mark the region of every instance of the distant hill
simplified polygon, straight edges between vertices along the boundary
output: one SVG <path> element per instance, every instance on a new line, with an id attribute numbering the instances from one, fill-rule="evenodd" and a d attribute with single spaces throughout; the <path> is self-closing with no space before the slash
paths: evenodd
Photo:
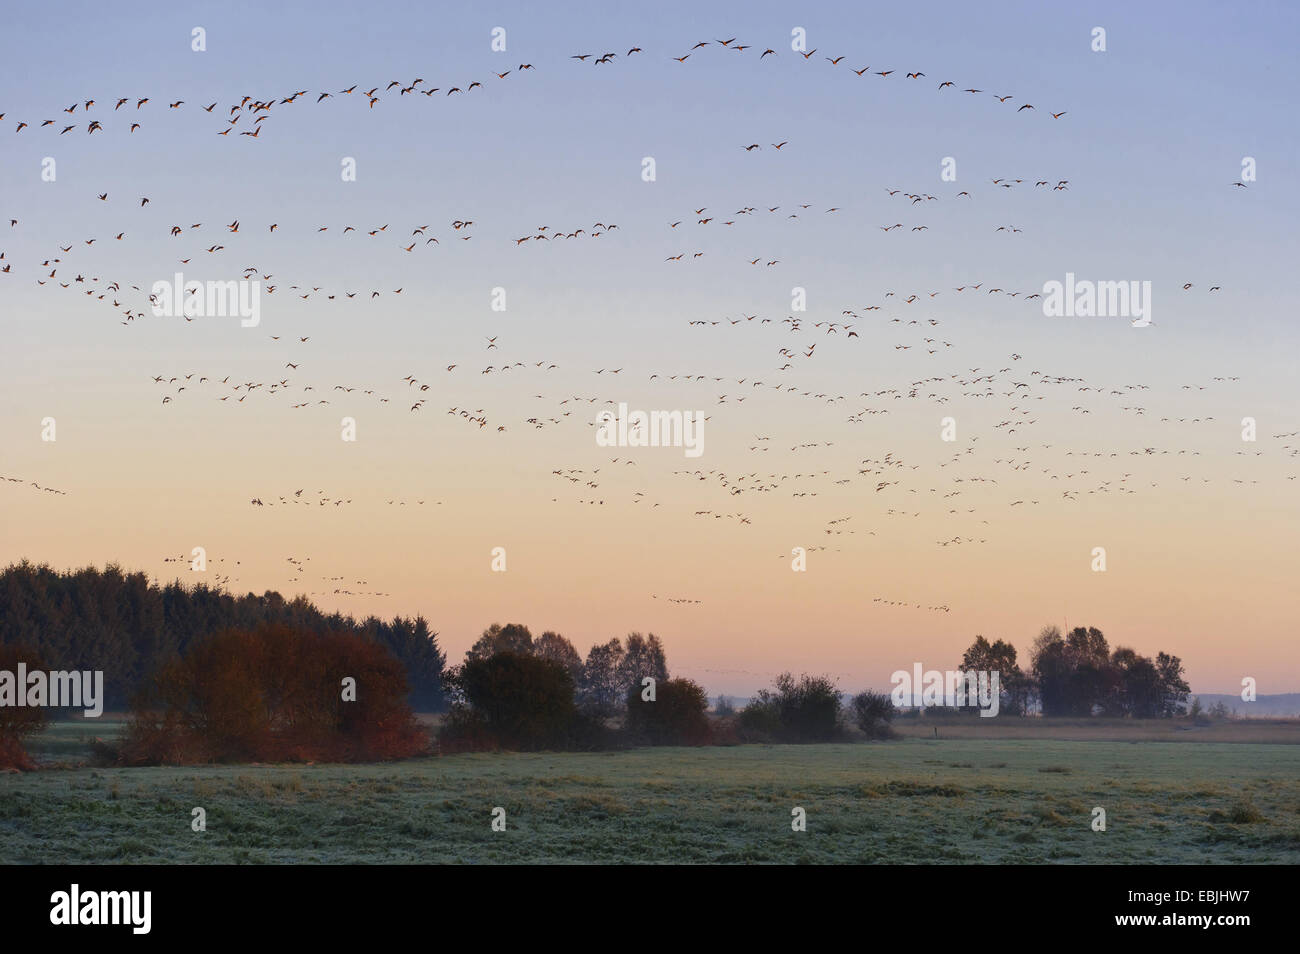
<path id="1" fill-rule="evenodd" d="M 1230 711 L 1234 711 L 1238 717 L 1248 718 L 1277 717 L 1300 717 L 1300 693 L 1290 693 L 1258 696 L 1255 702 L 1243 702 L 1238 694 L 1194 694 L 1189 695 L 1189 700 L 1199 698 L 1204 709 L 1208 709 L 1221 701 Z"/>

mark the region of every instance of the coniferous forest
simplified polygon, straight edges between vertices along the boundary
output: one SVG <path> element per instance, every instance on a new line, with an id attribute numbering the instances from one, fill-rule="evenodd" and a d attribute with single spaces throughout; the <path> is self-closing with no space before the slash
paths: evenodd
<path id="1" fill-rule="evenodd" d="M 388 647 L 405 668 L 411 691 L 408 701 L 414 709 L 429 711 L 444 708 L 442 681 L 445 656 L 424 618 L 357 619 L 337 613 L 325 614 L 303 595 L 289 600 L 275 591 L 237 596 L 202 583 L 186 585 L 176 580 L 161 586 L 142 572 L 126 572 L 114 564 L 64 571 L 24 561 L 0 570 L 0 644 L 24 647 L 34 652 L 47 668 L 103 671 L 107 708 L 125 708 L 134 692 L 162 663 L 184 655 L 199 638 L 228 629 L 250 629 L 266 624 L 283 624 L 319 633 L 353 632 Z"/>

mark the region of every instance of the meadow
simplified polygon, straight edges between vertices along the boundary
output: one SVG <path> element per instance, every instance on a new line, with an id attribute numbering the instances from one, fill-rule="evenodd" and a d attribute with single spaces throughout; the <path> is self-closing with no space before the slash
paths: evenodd
<path id="1" fill-rule="evenodd" d="M 1129 741 L 1056 738 L 1048 726 L 1035 738 L 956 738 L 913 735 L 892 742 L 642 749 L 600 753 L 466 754 L 369 765 L 254 765 L 172 768 L 98 768 L 87 765 L 90 737 L 85 723 L 55 723 L 29 747 L 47 766 L 38 772 L 0 775 L 0 863 L 930 863 L 1239 864 L 1300 862 L 1300 745 L 1208 740 L 1193 744 L 1146 740 L 1140 724 Z M 207 831 L 191 831 L 191 810 L 198 805 L 206 810 Z M 491 831 L 491 812 L 498 805 L 506 810 L 506 831 Z M 1092 831 L 1092 810 L 1099 805 L 1107 812 L 1107 831 Z M 807 831 L 791 831 L 791 810 L 806 809 Z M 1296 741 L 1300 727 L 1290 722 L 1288 739 Z"/>

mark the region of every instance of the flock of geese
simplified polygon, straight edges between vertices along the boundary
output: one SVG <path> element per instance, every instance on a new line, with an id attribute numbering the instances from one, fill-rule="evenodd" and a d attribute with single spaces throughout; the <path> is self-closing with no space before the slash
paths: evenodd
<path id="1" fill-rule="evenodd" d="M 1232 476 L 1205 475 L 1189 466 L 1203 452 L 1188 439 L 1222 429 L 1226 415 L 1204 413 L 1194 402 L 1203 391 L 1228 398 L 1242 379 L 1236 373 L 1189 381 L 1155 403 L 1150 384 L 1069 376 L 1013 350 L 989 365 L 986 350 L 963 329 L 958 307 L 973 300 L 1021 321 L 1043 293 L 994 276 L 974 275 L 959 284 L 878 291 L 811 315 L 749 312 L 682 316 L 700 335 L 691 356 L 731 353 L 734 341 L 713 342 L 711 328 L 753 338 L 771 357 L 750 373 L 636 365 L 639 355 L 614 356 L 601 367 L 582 367 L 518 349 L 503 334 L 485 334 L 481 353 L 441 357 L 436 368 L 370 382 L 321 378 L 311 327 L 266 336 L 287 360 L 272 378 L 233 368 L 166 371 L 152 375 L 153 401 L 179 414 L 201 402 L 226 409 L 275 406 L 304 414 L 365 402 L 403 414 L 415 428 L 431 413 L 507 441 L 522 431 L 564 430 L 588 447 L 598 413 L 617 410 L 629 381 L 662 392 L 662 407 L 707 407 L 742 439 L 724 467 L 671 470 L 662 476 L 677 493 L 665 494 L 646 473 L 649 456 L 621 453 L 593 467 L 539 466 L 539 477 L 553 480 L 556 506 L 672 508 L 745 544 L 772 513 L 765 501 L 776 497 L 806 518 L 810 536 L 914 534 L 908 525 L 926 515 L 944 527 L 935 550 L 987 545 L 1001 522 L 1050 508 L 1160 489 L 1152 458 L 1184 459 L 1177 483 L 1255 485 L 1274 476 L 1256 464 L 1280 459 L 1293 470 L 1300 446 L 1296 431 L 1261 436 L 1261 450 L 1239 451 Z M 262 221 L 233 210 L 214 223 L 180 209 L 158 210 L 147 195 L 121 198 L 104 189 L 85 200 L 121 209 L 115 227 L 102 234 L 80 234 L 16 262 L 0 249 L 0 272 L 6 281 L 27 276 L 47 292 L 66 291 L 108 309 L 118 322 L 144 331 L 155 321 L 147 282 L 102 274 L 98 256 L 104 245 L 162 236 L 174 241 L 174 261 L 149 263 L 163 275 L 196 261 L 229 263 L 230 274 L 262 283 L 262 290 L 319 306 L 373 305 L 376 314 L 407 287 L 336 285 L 332 275 L 286 275 L 249 259 L 274 254 L 278 244 L 351 243 L 359 255 L 406 257 L 489 243 L 503 255 L 532 255 L 536 247 L 594 242 L 652 248 L 661 237 L 582 211 L 564 223 L 494 223 L 468 209 L 445 222 Z M 835 204 L 784 201 L 722 208 L 701 204 L 661 220 L 671 238 L 691 236 L 663 261 L 712 267 L 710 236 L 765 218 L 793 228 L 850 217 L 862 234 L 894 233 L 920 243 L 942 227 L 940 208 L 979 209 L 1018 189 L 1049 204 L 1072 183 L 1053 175 L 1002 175 L 946 195 L 881 185 L 888 218 L 847 199 Z M 298 104 L 363 103 L 366 113 L 395 101 L 473 96 L 563 64 L 522 64 L 484 79 L 433 84 L 420 77 L 321 91 L 296 90 L 275 98 L 189 104 L 159 96 L 86 98 L 61 109 L 67 118 L 15 118 L 14 135 L 134 132 L 154 116 L 197 109 L 223 124 L 217 135 L 258 139 L 267 120 Z M 1067 115 L 1006 94 L 877 64 L 852 66 L 845 56 L 811 50 L 794 54 L 824 70 L 850 71 L 865 81 L 937 85 L 938 94 L 976 97 L 1013 113 L 1061 119 Z M 920 409 L 951 413 L 972 409 L 989 423 L 927 460 L 885 448 L 890 422 Z M 260 512 L 289 511 L 345 515 L 357 505 L 416 508 L 444 503 L 429 497 L 349 496 L 302 489 L 240 496 Z M 789 53 L 732 39 L 700 40 L 680 55 L 655 54 L 688 69 L 706 55 L 762 64 Z M 861 390 L 836 386 L 836 359 L 892 354 L 896 376 Z M 1087 429 L 1065 451 L 1062 436 L 1090 416 L 1143 421 L 1142 441 L 1126 447 Z M 783 404 L 796 403 L 810 433 L 742 436 L 750 407 L 764 417 Z M 635 46 L 568 56 L 583 67 L 609 69 L 654 56 Z M 822 423 L 871 437 L 855 446 L 881 448 L 846 464 L 841 441 L 813 439 Z M 947 601 L 874 596 L 876 607 L 951 613 Z M 330 596 L 384 596 L 344 577 L 321 577 Z M 502 375 L 529 381 L 529 396 L 504 406 L 495 388 Z M 993 212 L 981 227 L 1009 242 L 1028 229 Z M 789 156 L 801 148 L 797 139 L 765 140 L 739 150 Z M 853 504 L 857 513 L 818 523 L 816 499 Z M 1187 299 L 1223 291 L 1215 275 L 1180 286 Z M 766 270 L 782 266 L 784 251 L 774 250 L 733 263 Z M 67 493 L 27 479 L 4 476 L 3 482 L 57 495 Z M 662 603 L 701 605 L 698 598 L 664 597 Z M 302 561 L 289 558 L 295 580 L 303 578 Z M 19 237 L 22 223 L 10 217 L 8 234 Z M 842 553 L 821 543 L 808 552 Z M 645 251 L 656 264 L 663 251 Z"/>
<path id="2" fill-rule="evenodd" d="M 86 97 L 56 110 L 54 118 L 16 119 L 0 111 L 0 122 L 14 121 L 13 135 L 48 130 L 51 135 L 63 136 L 83 128 L 88 136 L 105 133 L 108 128 L 125 129 L 128 135 L 142 128 L 142 120 L 164 110 L 164 115 L 196 110 L 223 121 L 215 135 L 226 137 L 233 131 L 251 140 L 258 140 L 266 120 L 301 102 L 319 106 L 346 101 L 364 102 L 367 112 L 384 102 L 403 101 L 406 97 L 445 100 L 459 93 L 463 96 L 482 95 L 491 86 L 537 73 L 537 67 L 529 61 L 500 72 L 491 71 L 492 79 L 446 81 L 437 87 L 422 77 L 384 80 L 364 90 L 359 82 L 339 90 L 296 90 L 263 100 L 249 94 L 222 106 L 219 98 L 205 104 L 145 96 Z M 817 56 L 820 49 L 780 51 L 766 46 L 760 53 L 728 59 L 738 64 L 746 59 L 762 65 L 768 58 L 797 57 L 810 64 L 830 63 L 830 69 L 850 71 L 860 78 L 876 77 L 886 81 L 900 72 L 896 68 L 872 69 L 872 64 L 855 68 L 846 64 L 847 54 Z M 956 91 L 993 100 L 1017 114 L 1039 112 L 1059 121 L 1068 111 L 1039 110 L 1032 102 L 1016 100 L 1015 96 L 972 87 L 960 87 L 957 81 L 946 79 L 937 83 L 937 92 Z M 734 38 L 696 41 L 685 54 L 666 56 L 670 60 L 686 67 L 689 59 L 710 55 L 744 54 L 755 46 Z M 591 67 L 612 66 L 650 57 L 640 46 L 633 45 L 623 54 L 613 52 L 568 54 L 568 59 Z M 904 82 L 927 80 L 925 71 L 902 71 Z M 559 62 L 547 68 L 559 68 Z"/>

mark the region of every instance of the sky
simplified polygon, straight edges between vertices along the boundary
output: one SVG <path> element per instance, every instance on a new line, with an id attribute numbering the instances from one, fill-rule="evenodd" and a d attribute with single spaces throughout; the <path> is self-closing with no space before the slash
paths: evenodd
<path id="1" fill-rule="evenodd" d="M 634 630 L 662 637 L 671 669 L 717 692 L 747 695 L 783 670 L 832 674 L 845 689 L 884 688 L 895 669 L 953 668 L 977 633 L 1028 649 L 1042 626 L 1098 626 L 1114 645 L 1181 656 L 1195 692 L 1234 692 L 1250 676 L 1264 693 L 1300 690 L 1300 653 L 1291 634 L 1300 446 L 1294 349 L 1297 182 L 1293 43 L 1300 12 L 1285 4 L 1018 4 L 237 4 L 16 7 L 0 40 L 0 312 L 0 563 L 26 559 L 66 567 L 113 562 L 168 580 L 220 582 L 235 592 L 280 590 L 353 615 L 424 615 L 454 661 L 492 621 L 562 632 L 581 650 Z M 240 280 L 248 267 L 260 283 L 259 319 L 155 317 L 146 296 L 159 280 Z M 1150 283 L 1151 326 L 1120 317 L 1049 318 L 1034 295 L 1065 277 Z M 677 447 L 600 447 L 596 415 L 619 406 L 705 414 L 701 457 Z M 208 570 L 190 571 L 193 547 L 206 549 Z"/>

